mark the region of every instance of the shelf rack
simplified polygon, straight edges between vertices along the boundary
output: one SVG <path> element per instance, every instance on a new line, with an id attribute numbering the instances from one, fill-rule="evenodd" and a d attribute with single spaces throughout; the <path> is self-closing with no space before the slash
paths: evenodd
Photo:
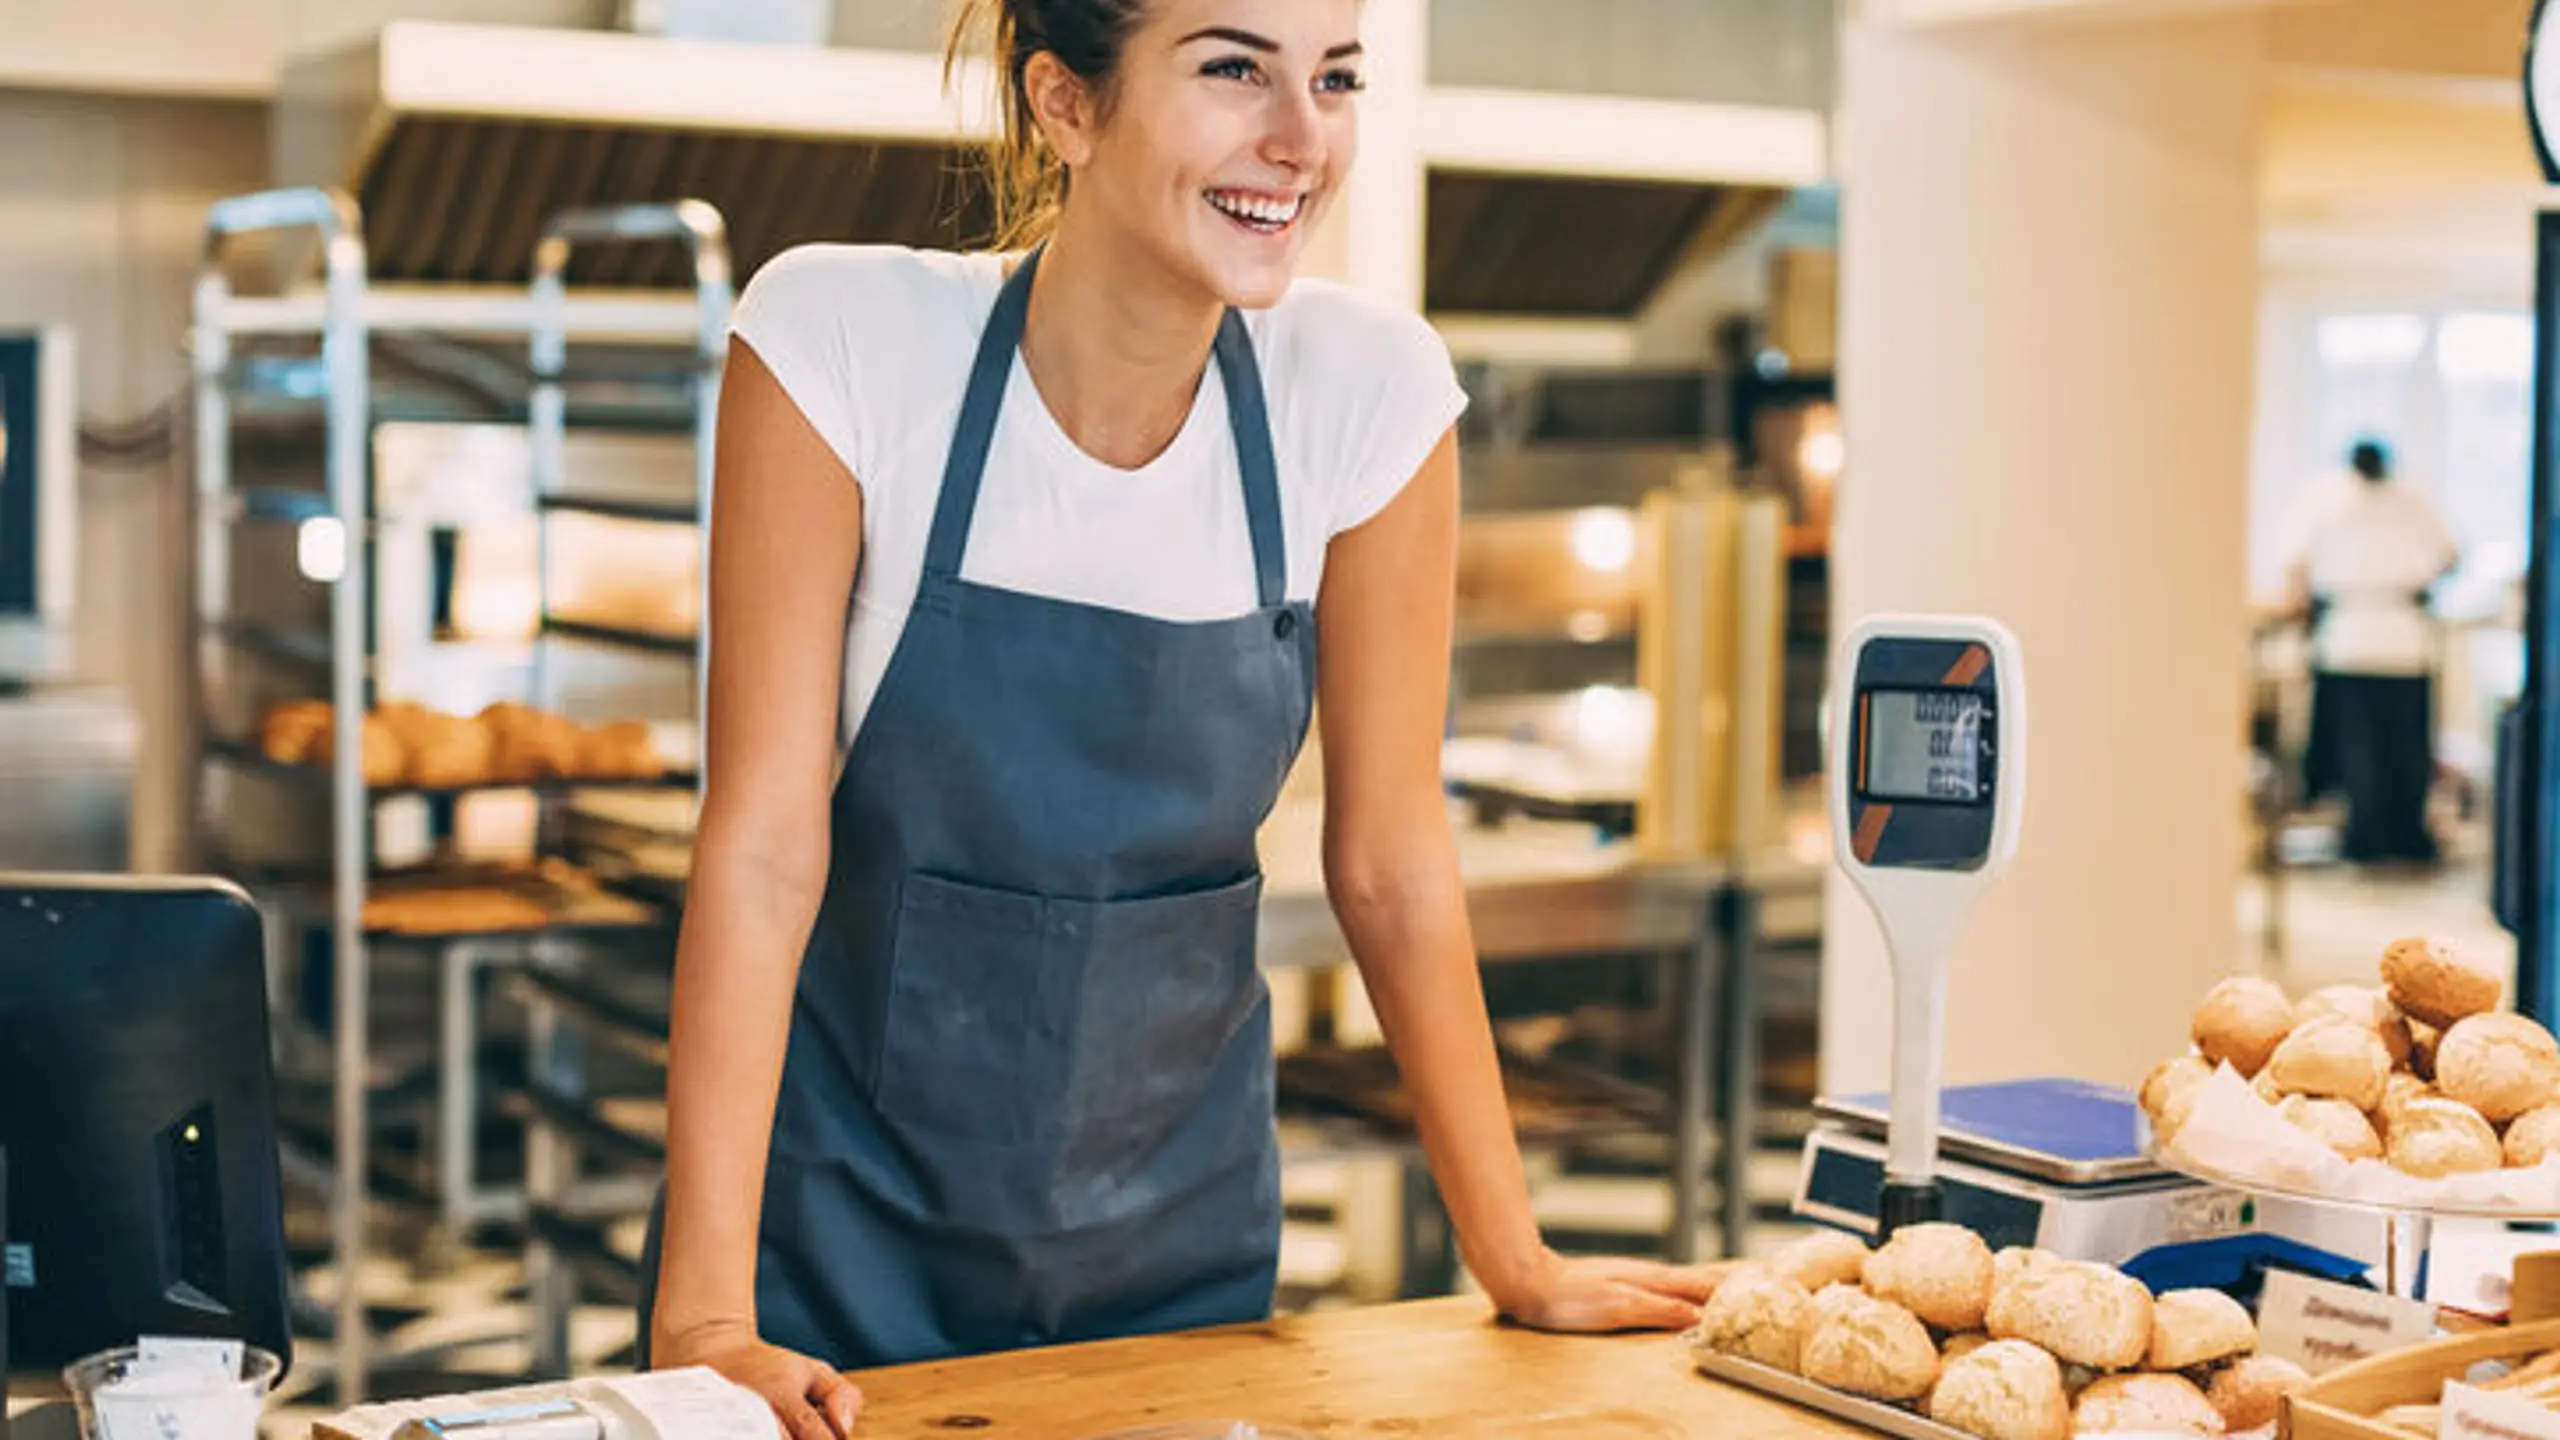
<path id="1" fill-rule="evenodd" d="M 734 288 L 722 219 L 709 205 L 690 201 L 663 207 L 627 207 L 567 212 L 546 224 L 536 250 L 531 287 L 537 310 L 528 348 L 536 384 L 530 408 L 536 507 L 695 528 L 697 574 L 707 593 L 716 410 Z M 527 1140 L 529 1338 L 535 1372 L 565 1377 L 571 1368 L 570 1318 L 582 1290 L 616 1302 L 637 1294 L 639 1276 L 605 1240 L 612 1214 L 577 1202 L 589 1189 L 581 1165 L 589 1155 L 655 1177 L 664 1171 L 663 1137 L 632 1134 L 598 1109 L 583 1057 L 591 1039 L 647 1066 L 663 1082 L 667 1033 L 646 1007 L 624 1003 L 557 966 L 521 978 L 515 992 L 530 1016 L 529 1080 L 521 1105 Z M 561 379 L 570 365 L 565 303 L 570 262 L 586 246 L 673 243 L 687 255 L 698 307 L 688 384 L 695 410 L 695 504 L 689 514 L 662 503 L 576 497 L 565 480 L 567 442 L 571 422 Z M 690 639 L 563 621 L 550 613 L 548 526 L 543 527 L 544 633 L 692 657 L 696 666 L 695 734 L 707 737 L 708 613 Z"/>
<path id="2" fill-rule="evenodd" d="M 628 919 L 444 934 L 394 934 L 366 922 L 366 901 L 378 882 L 375 827 L 383 806 L 498 789 L 525 791 L 550 808 L 591 789 L 694 787 L 695 771 L 678 768 L 654 779 L 431 788 L 366 785 L 360 744 L 338 743 L 326 768 L 281 766 L 239 737 L 253 703 L 279 692 L 320 690 L 340 718 L 368 714 L 384 682 L 376 625 L 375 427 L 392 419 L 375 365 L 392 339 L 528 337 L 535 348 L 528 418 L 538 465 L 536 520 L 579 511 L 693 524 L 706 514 L 719 354 L 732 296 L 721 217 L 699 201 L 577 212 L 546 227 L 534 286 L 511 295 L 483 287 L 377 286 L 370 283 L 362 212 L 347 193 L 312 186 L 224 198 L 209 209 L 193 298 L 195 657 L 199 702 L 198 853 L 250 883 L 270 921 L 271 981 L 280 994 L 306 937 L 325 931 L 333 986 L 329 1035 L 279 1034 L 279 1071 L 326 1069 L 327 1154 L 288 1156 L 288 1169 L 325 1194 L 338 1287 L 331 1366 L 343 1404 L 364 1399 L 371 1371 L 390 1359 L 364 1321 L 374 1207 L 427 1198 L 448 1230 L 524 1215 L 528 1197 L 481 1191 L 472 1183 L 480 1088 L 476 1008 L 483 974 L 528 966 L 575 972 L 587 941 L 646 939 L 661 966 L 671 950 L 672 919 L 660 906 L 627 906 Z M 679 351 L 691 402 L 680 429 L 695 447 L 693 505 L 588 500 L 565 486 L 560 437 L 597 413 L 571 410 L 563 358 L 571 335 Z M 372 1132 L 385 1113 L 373 1041 L 375 949 L 398 944 L 434 951 L 442 1026 L 433 1062 L 434 1093 L 438 1120 L 435 1196 L 405 1197 L 386 1185 Z M 280 867 L 230 853 L 206 824 L 205 782 L 217 772 L 286 795 L 326 794 L 326 864 Z M 567 246 L 586 240 L 682 236 L 696 250 L 691 293 L 571 292 L 566 285 Z M 319 283 L 278 298 L 235 294 L 230 278 L 250 245 L 317 237 Z M 258 613 L 241 597 L 293 586 L 292 575 L 269 575 L 282 549 L 270 538 L 241 542 L 247 532 L 291 536 L 292 568 L 326 593 L 326 629 Z M 319 438 L 303 464 L 264 466 L 255 441 L 280 427 Z M 603 1182 L 566 1198 L 572 1207 L 638 1207 L 655 1184 Z M 530 651 L 538 688 L 550 639 L 606 639 L 550 615 L 546 587 L 542 633 Z M 696 635 L 644 647 L 698 663 L 703 641 Z M 625 429 L 663 437 L 672 427 L 647 415 L 625 415 Z M 690 687 L 695 725 L 702 712 L 699 664 Z M 268 349 L 299 345 L 311 353 L 281 358 Z"/>

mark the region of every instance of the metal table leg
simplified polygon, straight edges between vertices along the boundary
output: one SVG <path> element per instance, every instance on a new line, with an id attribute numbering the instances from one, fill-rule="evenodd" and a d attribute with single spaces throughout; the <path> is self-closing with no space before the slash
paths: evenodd
<path id="1" fill-rule="evenodd" d="M 1697 1259 L 1697 1235 L 1702 1220 L 1708 1098 L 1709 1039 L 1713 1018 L 1712 977 L 1718 940 L 1713 909 L 1694 945 L 1669 956 L 1674 978 L 1674 1022 L 1677 1035 L 1671 1114 L 1668 1178 L 1672 1194 L 1672 1224 L 1664 1247 L 1669 1258 L 1683 1264 Z"/>
<path id="2" fill-rule="evenodd" d="M 437 1168 L 442 1225 L 457 1249 L 473 1223 L 472 1202 L 476 1183 L 476 1145 L 479 1096 L 477 1078 L 476 978 L 486 958 L 480 945 L 467 942 L 446 947 L 441 957 L 440 1065 L 437 1134 L 440 1151 Z"/>
<path id="3" fill-rule="evenodd" d="M 1402 1250 L 1398 1299 L 1417 1299 L 1453 1294 L 1458 1282 L 1459 1260 L 1454 1228 L 1425 1159 L 1416 1153 L 1402 1162 L 1400 1233 Z"/>
<path id="4" fill-rule="evenodd" d="M 570 1320 L 576 1301 L 575 1278 L 567 1258 L 558 1254 L 537 1225 L 530 1230 L 526 1251 L 531 1375 L 565 1379 L 572 1367 Z M 529 1077 L 533 1086 L 568 1095 L 582 1094 L 584 1089 L 572 1040 L 555 1006 L 536 997 L 527 1014 Z M 536 1115 L 526 1119 L 526 1188 L 529 1211 L 562 1206 L 576 1184 L 577 1160 L 570 1141 Z M 538 942 L 533 963 L 548 969 L 572 968 L 574 960 L 562 950 Z"/>
<path id="5" fill-rule="evenodd" d="M 1757 1136 L 1760 1008 L 1756 950 L 1759 928 L 1760 895 L 1749 885 L 1738 884 L 1726 887 L 1717 899 L 1718 945 L 1722 964 L 1721 991 L 1722 1046 L 1720 1087 L 1723 1106 L 1720 1149 L 1721 1223 L 1724 1255 L 1733 1257 L 1745 1253 L 1753 1210 L 1748 1174 Z"/>

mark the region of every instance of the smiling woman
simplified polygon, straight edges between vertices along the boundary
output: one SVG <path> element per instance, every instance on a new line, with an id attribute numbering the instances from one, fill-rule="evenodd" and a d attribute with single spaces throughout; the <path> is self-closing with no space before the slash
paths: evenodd
<path id="1" fill-rule="evenodd" d="M 1259 832 L 1319 710 L 1325 727 L 1326 885 L 1411 1092 L 1424 1143 L 1471 1268 L 1503 1313 L 1542 1328 L 1682 1327 L 1711 1282 L 1698 1272 L 1555 1256 L 1533 1224 L 1482 997 L 1438 770 L 1453 608 L 1458 479 L 1451 427 L 1465 404 L 1444 347 L 1423 321 L 1293 270 L 1354 156 L 1358 0 L 975 0 L 961 29 L 995 44 L 1007 135 L 996 157 L 1019 253 L 951 255 L 875 246 L 805 245 L 767 263 L 740 296 L 721 399 L 711 558 L 708 766 L 675 980 L 666 1199 L 643 1309 L 654 1364 L 707 1364 L 765 1396 L 797 1440 L 848 1430 L 860 1400 L 836 1369 L 1255 1319 L 1271 1308 L 1281 1231 L 1269 1001 L 1255 963 Z"/>
<path id="2" fill-rule="evenodd" d="M 1211 270 L 1241 293 L 1268 305 L 1284 288 L 1302 236 L 1318 218 L 1356 153 L 1355 95 L 1362 89 L 1356 5 L 1345 0 L 1314 4 L 1245 6 L 1152 0 L 963 0 L 952 28 L 946 68 L 983 46 L 995 61 L 1003 126 L 988 155 L 1000 236 L 1005 244 L 1031 244 L 1052 233 L 1069 184 L 1111 193 L 1091 209 L 1135 220 L 1152 214 L 1169 227 L 1156 237 L 1160 254 Z M 1197 213 L 1203 203 L 1252 239 L 1287 242 L 1224 255 L 1209 245 L 1218 230 Z M 1121 144 L 1098 143 L 1106 125 Z"/>

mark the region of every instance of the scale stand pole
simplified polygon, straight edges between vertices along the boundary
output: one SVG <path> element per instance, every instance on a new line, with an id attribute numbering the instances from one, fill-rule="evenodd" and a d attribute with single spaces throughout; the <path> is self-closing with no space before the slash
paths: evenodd
<path id="1" fill-rule="evenodd" d="M 1944 1068 L 1947 977 L 1959 914 L 1949 916 L 1957 923 L 1904 924 L 1891 936 L 1895 1011 L 1886 1177 L 1879 1198 L 1878 1242 L 1905 1226 L 1939 1221 L 1943 1216 L 1943 1200 L 1936 1173 Z"/>

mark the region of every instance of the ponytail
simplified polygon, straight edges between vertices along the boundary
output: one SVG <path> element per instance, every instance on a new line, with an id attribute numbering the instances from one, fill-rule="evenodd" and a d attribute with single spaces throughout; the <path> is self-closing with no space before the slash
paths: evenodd
<path id="1" fill-rule="evenodd" d="M 985 55 L 993 65 L 1000 116 L 999 135 L 987 146 L 984 162 L 992 194 L 997 244 L 1008 248 L 1033 243 L 1049 233 L 1068 187 L 1065 169 L 1042 135 L 1027 91 L 1026 74 L 1031 58 L 1047 50 L 1106 102 L 1129 35 L 1143 18 L 1146 0 L 957 0 L 945 52 L 945 82 L 950 83 L 965 55 Z"/>

